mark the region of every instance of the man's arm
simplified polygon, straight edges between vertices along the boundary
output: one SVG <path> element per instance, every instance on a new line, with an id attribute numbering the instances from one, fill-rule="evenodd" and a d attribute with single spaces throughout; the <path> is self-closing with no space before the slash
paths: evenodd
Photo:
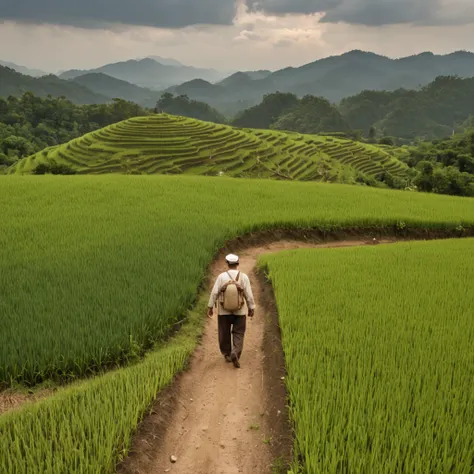
<path id="1" fill-rule="evenodd" d="M 219 276 L 216 280 L 212 290 L 210 296 L 208 304 L 208 316 L 212 318 L 213 312 L 213 308 L 217 299 L 220 287 L 220 278 Z"/>
<path id="2" fill-rule="evenodd" d="M 246 276 L 244 280 L 244 286 L 243 284 L 245 298 L 246 300 L 249 311 L 249 315 L 251 318 L 254 314 L 254 311 L 256 306 L 254 300 L 249 278 Z"/>

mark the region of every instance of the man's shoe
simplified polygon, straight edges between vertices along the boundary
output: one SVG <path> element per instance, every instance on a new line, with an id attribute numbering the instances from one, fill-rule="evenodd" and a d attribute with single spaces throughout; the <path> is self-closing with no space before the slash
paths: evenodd
<path id="1" fill-rule="evenodd" d="M 240 368 L 240 364 L 237 355 L 234 353 L 231 354 L 231 359 L 233 363 L 236 368 Z"/>
<path id="2" fill-rule="evenodd" d="M 230 362 L 228 363 L 232 362 L 232 360 L 230 356 L 229 355 L 225 355 L 225 358 L 226 362 Z"/>

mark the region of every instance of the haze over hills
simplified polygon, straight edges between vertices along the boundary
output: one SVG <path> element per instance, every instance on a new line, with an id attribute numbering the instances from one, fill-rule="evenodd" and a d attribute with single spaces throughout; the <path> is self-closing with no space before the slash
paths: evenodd
<path id="1" fill-rule="evenodd" d="M 110 102 L 111 98 L 101 94 L 95 93 L 83 85 L 70 81 L 65 81 L 52 74 L 38 78 L 34 78 L 20 73 L 10 68 L 4 66 L 0 66 L 0 97 L 4 97 L 13 96 L 18 97 L 22 95 L 26 92 L 31 92 L 40 97 L 45 97 L 49 95 L 56 97 L 64 96 L 76 104 L 97 104 Z"/>
<path id="2" fill-rule="evenodd" d="M 110 98 L 119 98 L 134 102 L 144 107 L 153 108 L 161 96 L 160 92 L 137 86 L 137 85 L 112 77 L 102 73 L 88 73 L 67 81 L 68 82 L 76 83 L 87 88 L 96 94 L 100 94 Z"/>
<path id="3" fill-rule="evenodd" d="M 0 65 L 3 66 L 7 67 L 14 70 L 19 73 L 33 77 L 39 77 L 44 76 L 49 74 L 51 74 L 47 72 L 39 69 L 34 69 L 23 66 L 12 62 L 0 60 Z"/>
<path id="4" fill-rule="evenodd" d="M 211 69 L 203 69 L 190 66 L 170 65 L 166 65 L 150 58 L 145 58 L 138 60 L 131 60 L 108 64 L 101 67 L 89 70 L 71 70 L 63 72 L 59 77 L 63 79 L 73 79 L 79 76 L 92 73 L 102 73 L 115 78 L 126 81 L 139 86 L 155 90 L 162 90 L 174 85 L 195 79 L 201 79 L 213 82 L 223 79 L 226 75 L 225 73 Z"/>
<path id="5" fill-rule="evenodd" d="M 242 102 L 248 106 L 258 104 L 265 94 L 279 91 L 295 93 L 299 98 L 307 94 L 323 97 L 334 102 L 339 102 L 342 98 L 357 94 L 365 90 L 386 90 L 391 91 L 401 88 L 418 89 L 432 81 L 438 76 L 455 75 L 462 77 L 474 77 L 474 53 L 459 51 L 444 55 L 436 55 L 429 52 L 398 59 L 393 59 L 368 52 L 354 50 L 339 56 L 328 57 L 296 68 L 290 67 L 276 71 L 258 79 L 252 79 L 249 74 L 238 73 L 206 88 L 206 95 L 200 95 L 200 91 L 186 84 L 180 84 L 180 90 L 196 100 L 206 100 L 214 85 L 214 94 L 208 103 L 223 113 L 237 112 L 242 109 Z"/>
<path id="6" fill-rule="evenodd" d="M 153 57 L 169 63 L 164 65 L 151 58 L 140 59 L 111 64 L 98 68 L 94 72 L 74 70 L 63 73 L 60 79 L 52 74 L 39 78 L 33 78 L 0 66 L 0 96 L 19 96 L 28 90 L 43 98 L 49 94 L 56 97 L 64 96 L 76 104 L 109 103 L 114 97 L 135 102 L 143 107 L 153 108 L 164 92 L 188 96 L 191 101 L 204 102 L 231 120 L 239 113 L 262 102 L 264 96 L 280 91 L 294 94 L 299 98 L 310 95 L 338 103 L 342 99 L 355 96 L 363 91 L 395 91 L 402 88 L 413 91 L 419 90 L 440 76 L 474 77 L 474 53 L 460 51 L 445 55 L 426 53 L 398 59 L 392 59 L 372 53 L 357 51 L 352 51 L 342 55 L 325 58 L 300 67 L 290 67 L 273 72 L 266 70 L 236 72 L 218 80 L 212 81 L 197 77 L 202 70 L 215 77 L 223 72 L 176 65 L 181 63 L 169 58 Z M 381 120 L 387 115 L 379 109 L 370 115 L 363 113 L 364 121 L 350 119 L 360 128 L 366 130 L 377 120 Z M 189 75 L 189 80 L 158 90 L 136 84 L 144 81 L 155 85 L 157 80 L 168 84 L 177 75 L 181 78 Z M 436 120 L 432 127 L 439 128 L 437 124 L 442 124 L 443 134 L 449 124 Z M 463 111 L 462 117 L 455 117 L 456 122 L 467 119 Z M 408 129 L 400 136 L 411 136 Z M 405 102 L 412 96 L 405 94 Z M 418 135 L 418 127 L 411 132 Z M 359 112 L 351 112 L 352 118 Z"/>
<path id="7" fill-rule="evenodd" d="M 171 66 L 185 67 L 185 65 L 179 61 L 172 58 L 164 58 L 159 56 L 153 55 L 148 56 L 149 59 L 152 59 L 164 65 Z M 145 58 L 137 58 L 137 60 L 143 59 Z"/>

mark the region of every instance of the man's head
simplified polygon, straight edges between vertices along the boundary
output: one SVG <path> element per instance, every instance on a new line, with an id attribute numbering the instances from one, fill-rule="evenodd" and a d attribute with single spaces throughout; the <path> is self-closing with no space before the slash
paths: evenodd
<path id="1" fill-rule="evenodd" d="M 238 256 L 233 254 L 230 254 L 225 257 L 225 258 L 229 268 L 234 269 L 238 267 L 239 263 L 239 258 Z"/>

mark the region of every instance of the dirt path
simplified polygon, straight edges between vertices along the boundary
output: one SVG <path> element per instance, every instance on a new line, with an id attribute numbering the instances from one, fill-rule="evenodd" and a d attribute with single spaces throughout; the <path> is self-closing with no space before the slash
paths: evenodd
<path id="1" fill-rule="evenodd" d="M 318 245 L 286 241 L 240 251 L 240 270 L 249 275 L 257 307 L 254 318 L 248 321 L 240 370 L 225 362 L 218 349 L 216 315 L 207 321 L 202 341 L 193 356 L 189 370 L 180 377 L 173 390 L 174 396 L 179 398 L 166 423 L 166 430 L 151 443 L 148 435 L 146 454 L 140 452 L 139 444 L 134 446 L 136 452 L 124 472 L 147 474 L 168 472 L 184 474 L 259 474 L 270 473 L 274 457 L 269 439 L 272 426 L 281 413 L 274 408 L 269 387 L 265 381 L 264 364 L 265 354 L 263 348 L 266 315 L 262 305 L 262 289 L 254 271 L 258 255 L 287 249 L 304 248 L 320 248 L 365 245 L 367 241 L 354 241 L 334 242 Z M 211 268 L 213 281 L 218 274 L 227 267 L 221 257 Z M 279 376 L 273 382 L 277 391 L 284 383 Z M 177 457 L 177 462 L 171 463 L 170 459 L 172 455 Z"/>

